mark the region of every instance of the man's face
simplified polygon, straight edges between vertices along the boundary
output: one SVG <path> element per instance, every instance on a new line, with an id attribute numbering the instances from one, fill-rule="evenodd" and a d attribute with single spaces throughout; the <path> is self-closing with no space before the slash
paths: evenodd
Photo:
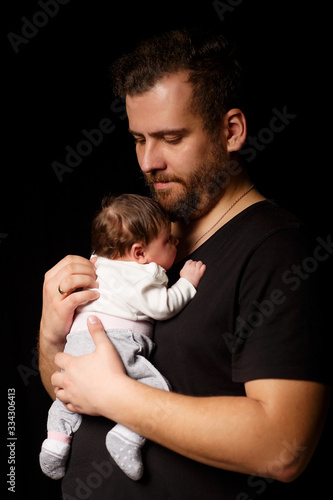
<path id="1" fill-rule="evenodd" d="M 132 96 L 127 96 L 126 101 L 129 124 L 129 129 L 136 141 L 136 151 L 139 164 L 144 174 L 146 182 L 150 188 L 153 196 L 169 213 L 172 220 L 185 219 L 196 219 L 210 210 L 221 197 L 221 174 L 225 169 L 228 155 L 220 138 L 218 143 L 213 143 L 203 128 L 203 123 L 201 117 L 191 112 L 192 87 L 187 81 L 187 73 L 180 72 L 168 76 L 159 81 L 152 89 L 142 95 Z"/>

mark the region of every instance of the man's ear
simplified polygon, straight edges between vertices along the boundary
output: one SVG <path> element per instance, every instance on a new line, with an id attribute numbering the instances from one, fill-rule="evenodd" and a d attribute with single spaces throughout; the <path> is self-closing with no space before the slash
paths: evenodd
<path id="1" fill-rule="evenodd" d="M 224 129 L 226 136 L 227 150 L 229 153 L 234 152 L 240 150 L 244 143 L 246 139 L 247 135 L 247 126 L 246 119 L 244 114 L 241 110 L 237 108 L 233 108 L 227 112 L 224 116 Z"/>
<path id="2" fill-rule="evenodd" d="M 143 264 L 147 263 L 147 261 L 145 253 L 145 248 L 143 244 L 141 243 L 137 243 L 133 244 L 130 251 L 130 255 L 133 261 L 134 261 L 138 263 Z"/>

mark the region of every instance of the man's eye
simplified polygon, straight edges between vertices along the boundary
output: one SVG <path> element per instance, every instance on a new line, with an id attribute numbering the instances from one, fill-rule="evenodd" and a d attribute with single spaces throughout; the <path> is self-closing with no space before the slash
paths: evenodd
<path id="1" fill-rule="evenodd" d="M 145 143 L 145 139 L 143 138 L 134 137 L 134 143 L 135 145 L 139 144 L 143 144 Z"/>
<path id="2" fill-rule="evenodd" d="M 171 144 L 177 144 L 181 141 L 182 137 L 178 137 L 170 138 L 165 137 L 164 140 L 166 143 Z"/>

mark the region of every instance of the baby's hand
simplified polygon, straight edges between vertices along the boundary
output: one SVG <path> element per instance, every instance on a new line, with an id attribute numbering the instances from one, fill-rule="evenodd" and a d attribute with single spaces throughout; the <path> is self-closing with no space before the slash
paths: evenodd
<path id="1" fill-rule="evenodd" d="M 183 267 L 180 272 L 180 276 L 188 280 L 189 281 L 197 288 L 201 278 L 206 270 L 206 265 L 199 261 L 188 260 Z"/>

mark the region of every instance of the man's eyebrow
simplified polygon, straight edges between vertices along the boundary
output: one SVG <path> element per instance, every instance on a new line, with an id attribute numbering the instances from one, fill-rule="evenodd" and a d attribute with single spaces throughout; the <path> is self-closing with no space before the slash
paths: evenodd
<path id="1" fill-rule="evenodd" d="M 140 133 L 133 130 L 129 128 L 128 130 L 130 134 L 138 136 L 142 136 L 144 135 Z"/>
<path id="2" fill-rule="evenodd" d="M 189 129 L 185 128 L 173 129 L 164 129 L 154 132 L 149 133 L 147 134 L 151 137 L 161 137 L 166 135 L 170 135 L 185 134 L 189 132 Z M 129 128 L 129 131 L 132 135 L 137 136 L 143 137 L 145 135 L 141 133 L 136 131 Z"/>

